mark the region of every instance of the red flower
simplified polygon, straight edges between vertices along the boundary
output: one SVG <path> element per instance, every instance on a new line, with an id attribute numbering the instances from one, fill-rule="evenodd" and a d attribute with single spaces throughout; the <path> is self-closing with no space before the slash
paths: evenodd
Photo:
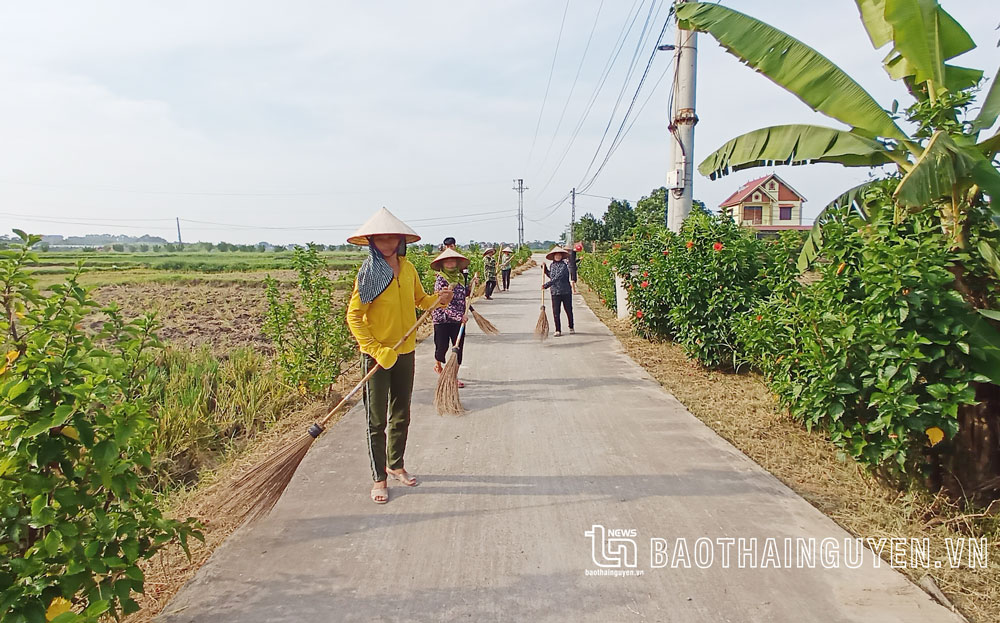
<path id="1" fill-rule="evenodd" d="M 663 250 L 662 254 L 665 256 L 669 255 L 669 249 L 664 249 L 666 250 Z"/>
<path id="2" fill-rule="evenodd" d="M 649 282 L 644 280 L 644 282 L 643 280 L 640 285 L 643 289 L 644 288 L 648 287 L 649 283 Z"/>
<path id="3" fill-rule="evenodd" d="M 692 241 L 687 241 L 686 246 L 687 249 L 691 249 L 694 245 L 694 242 Z"/>
<path id="4" fill-rule="evenodd" d="M 756 317 L 756 321 L 760 321 L 762 320 L 762 316 L 761 315 L 757 315 Z"/>
<path id="5" fill-rule="evenodd" d="M 721 251 L 723 248 L 723 244 L 720 242 L 715 242 L 713 245 L 713 249 L 716 251 Z"/>
<path id="6" fill-rule="evenodd" d="M 643 274 L 644 277 L 648 277 L 648 271 L 644 271 Z"/>
<path id="7" fill-rule="evenodd" d="M 642 311 L 640 310 L 636 312 L 636 317 L 641 319 L 644 315 Z"/>
<path id="8" fill-rule="evenodd" d="M 608 264 L 608 260 L 604 260 L 603 263 L 603 265 L 607 265 Z"/>

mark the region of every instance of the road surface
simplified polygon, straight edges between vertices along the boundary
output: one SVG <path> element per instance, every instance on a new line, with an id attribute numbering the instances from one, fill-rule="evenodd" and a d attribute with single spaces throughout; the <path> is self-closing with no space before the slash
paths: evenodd
<path id="1" fill-rule="evenodd" d="M 389 504 L 372 504 L 363 412 L 359 404 L 317 441 L 271 516 L 234 534 L 166 608 L 158 620 L 166 622 L 387 621 L 490 621 L 865 622 L 958 621 L 951 613 L 865 549 L 860 568 L 849 568 L 845 531 L 701 423 L 623 352 L 617 340 L 577 296 L 575 301 L 577 333 L 537 343 L 532 335 L 539 311 L 539 268 L 512 279 L 512 289 L 476 305 L 503 333 L 485 337 L 470 322 L 461 393 L 468 415 L 439 417 L 433 409 L 432 340 L 420 343 L 406 467 L 422 481 L 415 489 L 391 483 Z M 839 542 L 841 554 L 823 563 L 819 543 Z M 816 541 L 814 567 L 809 567 L 810 538 Z"/>

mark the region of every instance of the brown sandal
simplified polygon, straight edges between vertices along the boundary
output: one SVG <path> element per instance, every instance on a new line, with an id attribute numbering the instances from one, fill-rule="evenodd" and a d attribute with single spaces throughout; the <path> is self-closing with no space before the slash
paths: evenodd
<path id="1" fill-rule="evenodd" d="M 386 504 L 388 501 L 388 487 L 379 488 L 373 487 L 370 493 L 371 498 L 374 503 L 379 504 Z"/>
<path id="2" fill-rule="evenodd" d="M 399 473 L 387 472 L 389 476 L 397 480 L 404 485 L 409 487 L 413 487 L 419 484 L 416 478 L 402 469 Z"/>

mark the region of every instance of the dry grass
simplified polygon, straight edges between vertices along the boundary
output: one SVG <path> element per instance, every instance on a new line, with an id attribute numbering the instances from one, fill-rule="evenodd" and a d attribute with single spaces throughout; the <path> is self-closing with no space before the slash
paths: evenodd
<path id="1" fill-rule="evenodd" d="M 680 347 L 667 342 L 653 342 L 634 335 L 629 320 L 619 320 L 600 303 L 599 296 L 581 282 L 580 291 L 599 318 L 614 332 L 628 353 L 696 416 L 720 435 L 854 535 L 867 538 L 930 538 L 932 560 L 946 561 L 945 539 L 949 537 L 987 537 L 989 541 L 989 565 L 987 569 L 952 568 L 947 564 L 933 569 L 901 569 L 916 583 L 928 574 L 967 618 L 978 623 L 1000 622 L 1000 518 L 995 514 L 1000 504 L 993 504 L 994 512 L 982 514 L 960 508 L 941 497 L 914 491 L 901 491 L 865 473 L 855 462 L 838 459 L 836 448 L 820 434 L 808 432 L 781 410 L 758 374 L 728 374 L 710 371 L 687 359 Z"/>
<path id="2" fill-rule="evenodd" d="M 355 366 L 340 377 L 328 402 L 314 402 L 281 420 L 249 444 L 244 451 L 231 458 L 229 462 L 213 472 L 203 474 L 198 487 L 192 490 L 178 492 L 168 500 L 169 514 L 175 517 L 194 517 L 202 523 L 205 542 L 192 541 L 190 561 L 178 546 L 167 547 L 142 565 L 146 576 L 146 594 L 137 596 L 141 609 L 124 620 L 128 623 L 144 623 L 151 621 L 209 558 L 215 550 L 239 525 L 241 518 L 235 514 L 221 512 L 234 485 L 248 469 L 266 458 L 277 448 L 292 446 L 305 433 L 309 426 L 327 413 L 362 377 L 359 367 Z M 358 401 L 356 397 L 327 426 L 331 425 Z"/>

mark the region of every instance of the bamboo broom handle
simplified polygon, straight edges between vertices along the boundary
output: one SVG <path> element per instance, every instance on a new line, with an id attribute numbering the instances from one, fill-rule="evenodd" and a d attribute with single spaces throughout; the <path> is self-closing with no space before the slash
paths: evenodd
<path id="1" fill-rule="evenodd" d="M 332 416 L 360 390 L 381 367 L 377 365 L 372 368 L 340 402 L 334 407 L 330 411 L 319 423 L 315 423 L 310 427 L 309 432 L 314 438 L 320 434 Z M 422 324 L 430 317 L 435 306 L 423 312 L 419 319 L 393 347 L 394 350 L 402 345 L 417 329 Z"/>
<path id="2" fill-rule="evenodd" d="M 545 281 L 545 265 L 543 260 L 541 265 L 542 269 L 541 274 L 541 282 L 542 284 L 540 300 L 541 298 L 541 305 L 544 310 L 545 304 L 544 297 L 545 291 L 544 287 Z"/>
<path id="3" fill-rule="evenodd" d="M 462 323 L 459 334 L 451 351 L 458 352 L 458 344 L 460 343 L 466 329 L 467 323 Z M 465 313 L 468 314 L 471 298 L 470 293 L 467 293 L 465 305 Z M 478 272 L 474 277 L 471 286 L 471 290 L 474 290 L 477 284 L 478 278 Z"/>

